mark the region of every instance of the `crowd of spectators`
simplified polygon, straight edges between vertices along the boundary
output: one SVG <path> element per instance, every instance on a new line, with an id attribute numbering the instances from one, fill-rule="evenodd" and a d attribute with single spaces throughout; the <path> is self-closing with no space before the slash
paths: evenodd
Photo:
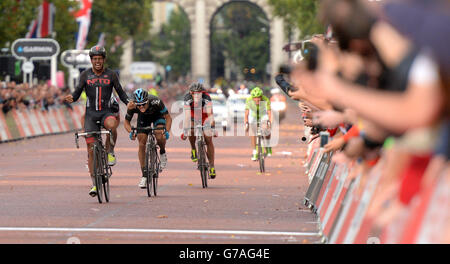
<path id="1" fill-rule="evenodd" d="M 359 0 L 321 0 L 320 5 L 320 18 L 324 25 L 332 28 L 333 36 L 316 35 L 309 41 L 314 43 L 316 57 L 304 56 L 303 60 L 291 64 L 291 73 L 285 77 L 292 86 L 289 95 L 299 103 L 310 142 L 319 136 L 320 131 L 329 131 L 331 138 L 324 148 L 328 152 L 333 152 L 333 161 L 338 162 L 356 162 L 358 170 L 367 175 L 374 166 L 381 164 L 382 176 L 375 198 L 379 200 L 368 212 L 375 217 L 377 226 L 383 227 L 399 217 L 400 212 L 408 208 L 416 196 L 438 178 L 444 177 L 448 180 L 450 176 L 450 110 L 450 53 L 448 47 L 450 39 L 450 5 L 448 1 L 433 0 L 427 1 L 392 1 L 374 2 Z M 397 188 L 389 188 L 393 182 L 398 183 Z"/>
<path id="2" fill-rule="evenodd" d="M 12 109 L 20 110 L 29 109 L 38 109 L 44 111 L 48 111 L 49 107 L 59 106 L 63 104 L 70 108 L 70 105 L 63 103 L 63 97 L 69 93 L 69 89 L 65 88 L 61 89 L 54 86 L 50 86 L 45 83 L 34 85 L 30 87 L 28 83 L 17 84 L 16 82 L 0 82 L 0 107 L 4 114 L 8 113 Z"/>
<path id="3" fill-rule="evenodd" d="M 44 111 L 48 111 L 49 107 L 56 107 L 65 106 L 71 109 L 71 105 L 64 102 L 64 97 L 70 93 L 69 87 L 61 88 L 44 83 L 31 86 L 27 83 L 19 84 L 13 81 L 11 82 L 0 82 L 0 107 L 4 114 L 8 113 L 12 109 L 20 110 L 31 109 L 38 109 Z M 153 82 L 142 84 L 136 84 L 132 83 L 127 85 L 125 90 L 131 99 L 133 91 L 139 88 L 144 88 L 161 98 L 165 102 L 169 101 L 186 92 L 189 84 L 188 80 L 181 79 L 180 81 L 168 83 L 164 81 L 161 85 L 157 85 Z"/>
<path id="4" fill-rule="evenodd" d="M 64 97 L 70 93 L 69 87 L 60 88 L 43 83 L 34 85 L 30 87 L 28 83 L 20 83 L 12 82 L 0 82 L 0 107 L 4 114 L 8 113 L 12 109 L 20 110 L 29 109 L 38 109 L 44 111 L 48 111 L 49 107 L 58 107 L 63 105 L 71 109 L 71 105 L 64 102 Z M 143 88 L 147 90 L 151 93 L 159 97 L 165 102 L 173 100 L 187 92 L 189 84 L 193 82 L 190 78 L 185 77 L 173 82 L 167 82 L 163 81 L 158 84 L 154 81 L 136 83 L 132 82 L 124 86 L 127 95 L 131 98 L 134 91 L 139 88 Z M 233 87 L 235 92 L 239 91 L 241 86 L 248 87 L 252 87 L 258 84 L 243 82 L 240 86 L 236 83 Z M 216 85 L 210 89 L 210 92 L 216 92 L 221 89 L 225 93 L 230 89 L 224 89 L 229 86 L 221 87 Z"/>
<path id="5" fill-rule="evenodd" d="M 177 81 L 169 82 L 166 81 L 156 82 L 156 80 L 149 80 L 138 82 L 131 82 L 125 85 L 124 89 L 127 94 L 129 98 L 133 98 L 133 92 L 138 89 L 142 88 L 146 90 L 151 94 L 156 96 L 160 98 L 163 102 L 167 103 L 172 100 L 176 100 L 178 96 L 183 95 L 188 91 L 188 87 L 192 80 L 186 77 L 180 77 Z"/>

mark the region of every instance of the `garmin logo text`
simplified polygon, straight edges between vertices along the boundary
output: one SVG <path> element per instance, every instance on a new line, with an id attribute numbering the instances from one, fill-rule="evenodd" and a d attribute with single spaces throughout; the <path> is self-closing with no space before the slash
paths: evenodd
<path id="1" fill-rule="evenodd" d="M 42 53 L 53 53 L 53 48 L 48 46 L 27 46 L 23 47 L 23 52 L 27 52 L 27 53 L 31 52 Z"/>
<path id="2" fill-rule="evenodd" d="M 50 59 L 59 53 L 60 46 L 59 46 L 58 42 L 53 39 L 41 38 L 33 39 L 29 39 L 21 38 L 23 39 L 18 39 L 14 41 L 11 47 L 11 51 L 16 58 L 20 60 L 34 60 L 39 59 L 41 60 Z"/>

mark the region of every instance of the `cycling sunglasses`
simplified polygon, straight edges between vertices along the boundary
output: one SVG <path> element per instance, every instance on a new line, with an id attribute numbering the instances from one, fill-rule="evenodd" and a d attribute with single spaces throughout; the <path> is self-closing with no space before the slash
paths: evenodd
<path id="1" fill-rule="evenodd" d="M 138 107 L 143 106 L 149 102 L 147 101 L 140 103 L 135 102 L 136 106 Z"/>

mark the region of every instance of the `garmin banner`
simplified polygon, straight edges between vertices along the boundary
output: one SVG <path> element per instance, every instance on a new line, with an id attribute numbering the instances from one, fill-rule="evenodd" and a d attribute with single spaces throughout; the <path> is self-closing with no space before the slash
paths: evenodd
<path id="1" fill-rule="evenodd" d="M 23 61 L 26 66 L 22 69 L 24 74 L 23 77 L 23 82 L 29 82 L 30 86 L 32 85 L 33 78 L 32 74 L 33 70 L 30 66 L 30 61 L 37 60 L 51 60 L 51 84 L 56 86 L 56 81 L 57 63 L 56 58 L 59 53 L 60 49 L 58 42 L 53 39 L 47 38 L 29 39 L 25 38 L 21 38 L 14 41 L 11 47 L 12 54 L 18 59 Z"/>
<path id="2" fill-rule="evenodd" d="M 44 60 L 48 59 L 49 60 L 54 56 L 58 54 L 60 49 L 58 42 L 53 39 L 43 39 L 45 38 L 37 39 L 27 39 L 23 38 L 21 39 L 17 39 L 12 45 L 11 49 L 13 54 L 17 59 L 26 60 L 26 61 L 31 60 Z"/>

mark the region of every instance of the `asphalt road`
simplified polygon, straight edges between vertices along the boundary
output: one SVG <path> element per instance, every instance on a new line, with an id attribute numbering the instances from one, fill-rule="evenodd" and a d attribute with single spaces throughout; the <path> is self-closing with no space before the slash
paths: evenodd
<path id="1" fill-rule="evenodd" d="M 301 204 L 308 184 L 302 164 L 307 146 L 300 143 L 303 128 L 300 121 L 298 108 L 293 104 L 288 107 L 289 114 L 281 123 L 279 144 L 273 148 L 273 156 L 266 160 L 266 174 L 258 173 L 258 164 L 250 160 L 251 154 L 250 139 L 246 137 L 215 137 L 217 178 L 209 181 L 208 189 L 202 189 L 199 172 L 191 161 L 188 142 L 172 135 L 167 146 L 169 165 L 159 178 L 159 196 L 148 198 L 146 192 L 137 186 L 141 176 L 137 158 L 137 142 L 130 141 L 123 127 L 119 127 L 119 139 L 116 147 L 117 165 L 113 167 L 111 182 L 111 203 L 98 204 L 97 198 L 88 196 L 91 180 L 85 167 L 86 151 L 84 140 L 79 150 L 75 147 L 73 133 L 29 139 L 15 142 L 0 144 L 0 243 L 41 243 L 45 244 L 82 243 L 153 243 L 164 244 L 175 243 L 200 244 L 217 243 L 221 244 L 246 243 L 276 244 L 281 243 L 317 243 L 319 239 L 316 218 Z"/>

